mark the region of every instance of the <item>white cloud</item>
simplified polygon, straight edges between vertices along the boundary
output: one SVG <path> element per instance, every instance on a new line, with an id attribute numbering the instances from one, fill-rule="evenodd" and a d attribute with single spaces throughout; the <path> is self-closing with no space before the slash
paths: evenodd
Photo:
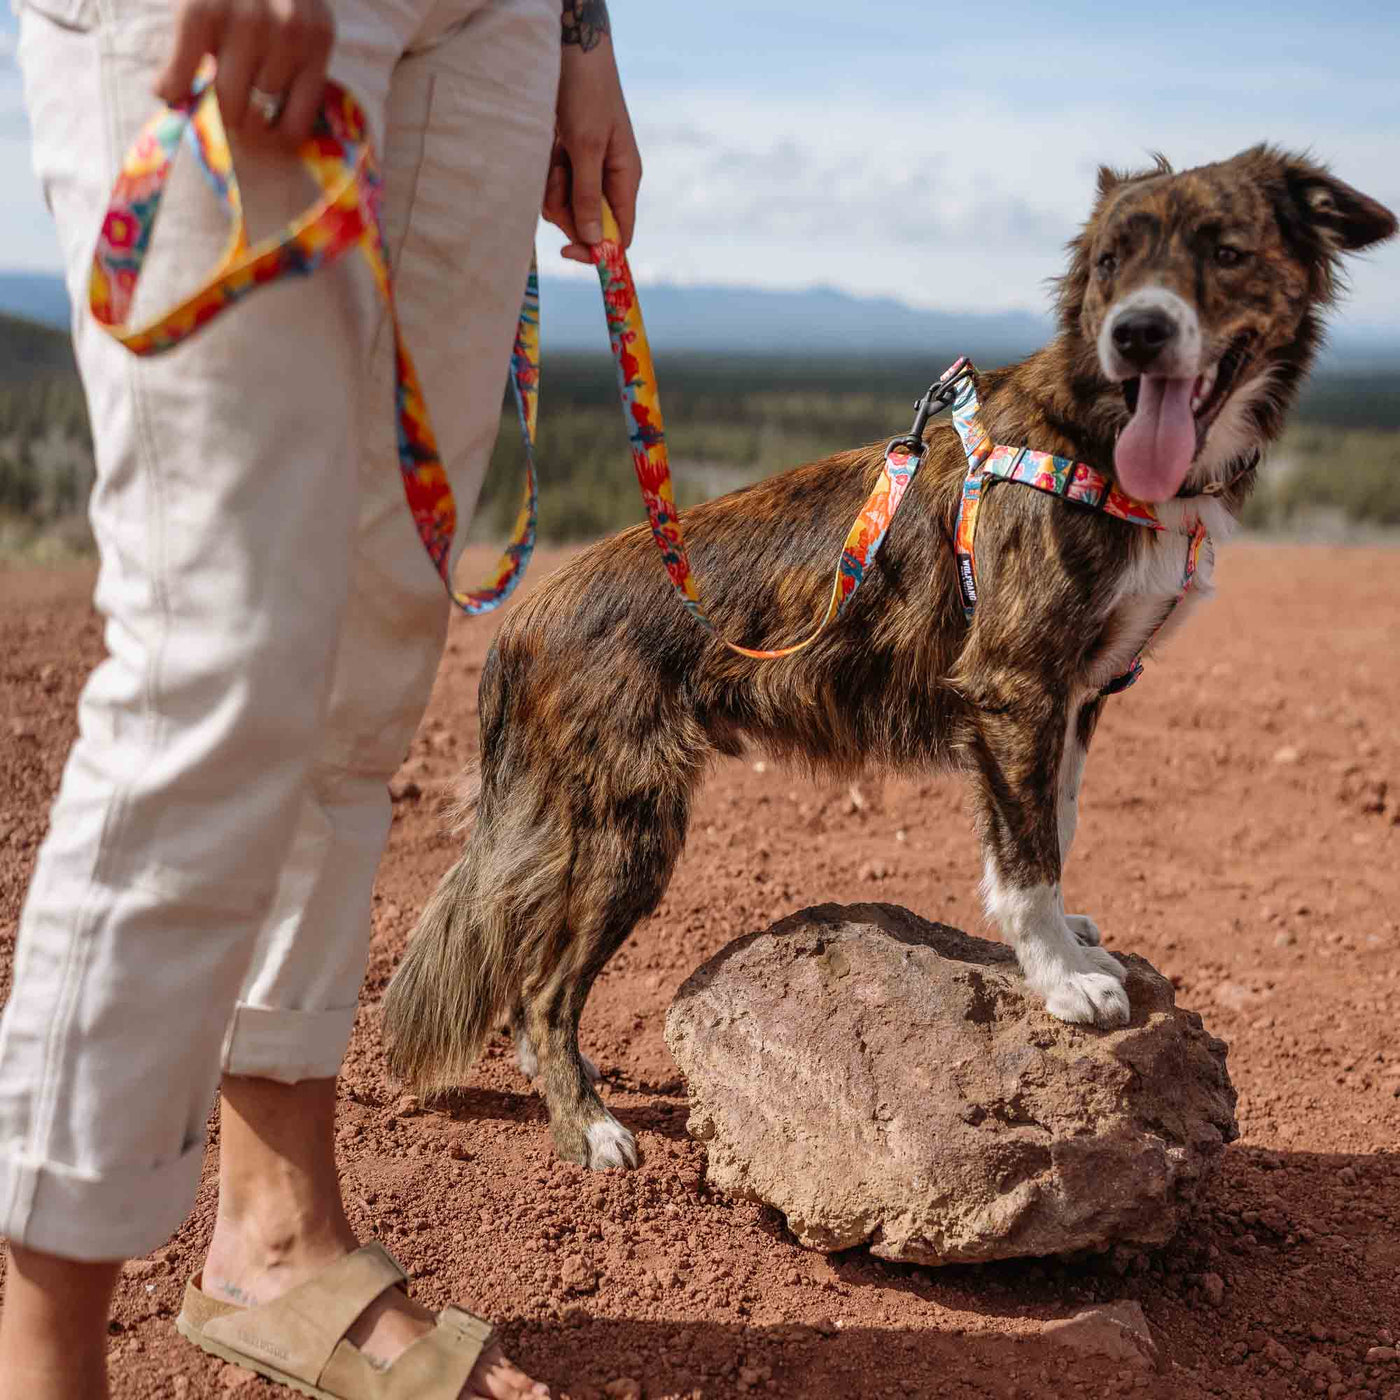
<path id="1" fill-rule="evenodd" d="M 1065 244 L 1089 210 L 1096 165 L 1143 166 L 1149 148 L 1161 148 L 1179 167 L 1205 163 L 1267 138 L 1331 159 L 1339 176 L 1400 208 L 1400 180 L 1388 131 L 1359 135 L 1294 118 L 1261 129 L 1256 116 L 1243 110 L 1230 124 L 1198 122 L 1188 114 L 1126 121 L 1121 110 L 1058 93 L 1041 108 L 1008 107 L 1000 94 L 950 93 L 944 97 L 911 93 L 877 105 L 844 92 L 816 98 L 785 91 L 745 95 L 646 91 L 632 104 L 646 169 L 633 262 L 640 279 L 794 287 L 822 283 L 860 293 L 894 295 L 921 305 L 962 309 L 1045 308 L 1047 280 L 1062 270 Z M 1392 245 L 1352 265 L 1351 317 L 1400 326 L 1400 251 Z M 541 240 L 548 254 L 559 245 L 551 233 Z"/>
<path id="2" fill-rule="evenodd" d="M 952 309 L 1046 308 L 1046 282 L 1063 268 L 1063 246 L 1087 212 L 1099 162 L 1136 167 L 1157 147 L 1181 166 L 1210 161 L 1264 139 L 1312 151 L 1366 192 L 1400 209 L 1395 121 L 1368 81 L 1348 89 L 1348 114 L 1311 93 L 1317 75 L 1304 66 L 1287 77 L 1261 71 L 1173 74 L 1177 89 L 1137 105 L 1115 89 L 1112 70 L 1096 85 L 1047 80 L 1043 91 L 998 82 L 979 65 L 938 63 L 895 82 L 837 88 L 820 71 L 726 91 L 648 80 L 644 67 L 630 99 L 647 170 L 632 261 L 640 279 L 795 287 L 822 284 Z M 32 172 L 15 64 L 0 50 L 0 187 L 8 191 L 0 226 L 0 260 L 5 266 L 58 270 L 57 245 Z M 1400 327 L 1400 247 L 1392 245 L 1352 264 L 1350 320 Z M 561 237 L 545 228 L 539 243 L 548 270 L 590 277 L 590 271 L 557 260 Z M 1181 84 L 1188 79 L 1215 94 L 1209 104 L 1196 104 Z M 703 54 L 683 64 L 688 76 L 706 68 Z M 1221 102 L 1233 83 L 1241 101 Z M 13 44 L 13 34 L 0 28 L 0 45 Z M 1357 112 L 1373 108 L 1380 116 L 1368 122 Z"/>

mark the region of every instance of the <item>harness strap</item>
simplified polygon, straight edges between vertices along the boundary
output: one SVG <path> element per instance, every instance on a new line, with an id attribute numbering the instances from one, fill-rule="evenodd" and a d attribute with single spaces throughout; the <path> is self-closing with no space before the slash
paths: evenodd
<path id="1" fill-rule="evenodd" d="M 530 269 L 511 359 L 511 376 L 525 455 L 524 493 L 512 537 L 490 578 L 475 589 L 459 592 L 451 582 L 451 557 L 457 517 L 451 485 L 437 447 L 423 393 L 397 317 L 381 213 L 381 182 L 364 112 L 352 94 L 328 81 L 313 135 L 299 154 L 321 191 L 321 198 L 281 234 L 250 247 L 237 180 L 213 88 L 214 62 L 206 57 L 187 100 L 157 112 L 140 132 L 119 173 L 94 254 L 88 299 L 94 319 L 133 353 L 147 356 L 171 349 L 260 286 L 286 276 L 306 276 L 354 248 L 361 250 L 389 313 L 395 333 L 397 442 L 404 491 L 421 541 L 454 604 L 470 615 L 489 612 L 504 602 L 522 578 L 535 544 L 537 516 L 537 475 L 534 457 L 539 379 L 539 305 L 536 267 Z M 696 620 L 714 630 L 699 598 L 674 500 L 655 373 L 632 277 L 616 222 L 604 201 L 604 239 L 591 249 L 601 286 L 633 462 L 652 532 L 677 597 Z M 182 140 L 189 138 L 210 185 L 229 210 L 233 224 L 224 255 L 203 286 L 184 302 L 141 327 L 126 324 L 171 165 Z M 896 440 L 888 446 L 881 476 L 844 540 L 825 611 L 807 638 L 773 650 L 749 648 L 718 637 L 729 650 L 753 659 L 778 659 L 806 648 L 840 616 L 869 572 L 892 520 L 925 456 L 924 443 Z"/>
<path id="2" fill-rule="evenodd" d="M 975 543 L 978 516 L 987 478 L 1012 481 L 1159 533 L 1166 530 L 1153 506 L 1126 496 L 1112 479 L 1085 463 L 1028 448 L 993 445 L 981 419 L 973 366 L 964 357 L 944 375 L 944 381 L 955 375 L 964 375 L 952 408 L 952 418 L 968 460 L 953 535 L 956 572 L 965 618 L 971 621 L 977 602 Z M 1099 692 L 1106 697 L 1126 689 L 1141 676 L 1145 651 L 1192 586 L 1208 534 L 1199 517 L 1190 531 L 1182 582 L 1168 609 L 1123 673 L 1108 682 Z"/>

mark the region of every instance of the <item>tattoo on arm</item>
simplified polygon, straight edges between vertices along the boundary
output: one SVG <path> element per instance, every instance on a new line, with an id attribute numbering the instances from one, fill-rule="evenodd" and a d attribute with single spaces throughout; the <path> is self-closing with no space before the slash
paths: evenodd
<path id="1" fill-rule="evenodd" d="M 562 0 L 562 44 L 567 45 L 577 45 L 585 52 L 593 50 L 610 31 L 609 19 L 605 0 Z"/>

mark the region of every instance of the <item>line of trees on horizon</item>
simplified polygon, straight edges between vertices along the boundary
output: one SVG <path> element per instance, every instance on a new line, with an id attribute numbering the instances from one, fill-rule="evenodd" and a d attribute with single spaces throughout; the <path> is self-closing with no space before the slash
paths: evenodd
<path id="1" fill-rule="evenodd" d="M 927 367 L 869 361 L 678 356 L 661 364 L 663 401 L 678 495 L 682 508 L 838 449 L 885 438 L 908 426 L 912 384 Z M 1400 528 L 1400 398 L 1388 376 L 1316 380 L 1247 513 L 1247 524 L 1274 530 L 1304 530 L 1317 523 Z M 94 475 L 91 437 L 83 395 L 75 374 L 69 371 L 6 384 L 0 375 L 0 556 L 69 555 L 91 547 L 84 514 Z M 554 542 L 594 538 L 642 520 L 610 359 L 598 356 L 557 356 L 544 367 L 537 457 L 541 478 L 540 536 Z M 473 534 L 498 537 L 509 531 L 517 509 L 522 458 L 513 406 L 507 405 Z"/>

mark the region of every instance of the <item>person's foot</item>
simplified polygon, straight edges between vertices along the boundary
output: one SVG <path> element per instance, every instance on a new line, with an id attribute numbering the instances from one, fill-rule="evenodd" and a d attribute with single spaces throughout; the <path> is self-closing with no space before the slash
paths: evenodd
<path id="1" fill-rule="evenodd" d="M 209 1296 L 243 1307 L 261 1306 L 309 1279 L 360 1245 L 347 1225 L 270 1232 L 248 1223 L 233 1224 L 220 1218 L 204 1265 L 200 1287 Z M 397 1288 L 389 1288 L 369 1305 L 346 1335 L 372 1362 L 387 1369 L 408 1346 L 433 1328 L 436 1316 Z M 549 1388 L 530 1379 L 507 1359 L 494 1341 L 482 1355 L 461 1395 L 468 1400 L 547 1400 Z"/>

